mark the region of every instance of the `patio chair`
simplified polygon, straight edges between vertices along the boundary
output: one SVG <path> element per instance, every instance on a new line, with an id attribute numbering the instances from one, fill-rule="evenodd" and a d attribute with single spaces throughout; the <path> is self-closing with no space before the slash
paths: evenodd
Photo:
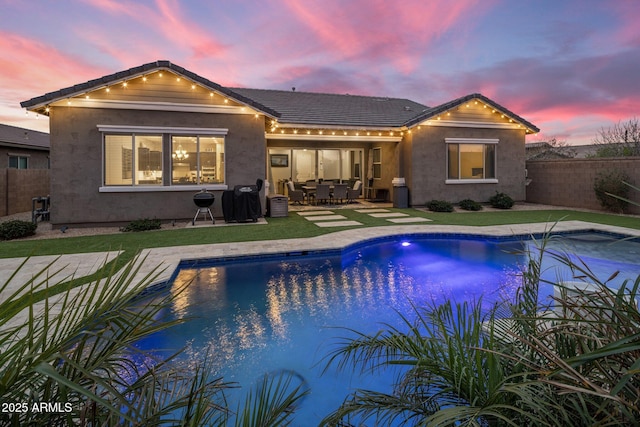
<path id="1" fill-rule="evenodd" d="M 304 192 L 301 190 L 296 190 L 293 181 L 288 181 L 287 183 L 289 196 L 289 201 L 292 203 L 304 204 Z"/>
<path id="2" fill-rule="evenodd" d="M 335 184 L 333 192 L 332 197 L 335 200 L 339 200 L 341 204 L 343 201 L 347 199 L 348 188 L 348 184 Z"/>
<path id="3" fill-rule="evenodd" d="M 355 199 L 359 198 L 360 195 L 362 190 L 362 182 L 363 181 L 357 180 L 354 184 L 353 188 L 347 190 L 347 203 L 350 203 L 355 201 Z"/>
<path id="4" fill-rule="evenodd" d="M 317 184 L 315 194 L 311 194 L 311 197 L 314 197 L 315 201 L 316 206 L 320 200 L 324 201 L 328 203 L 329 202 L 331 198 L 330 185 L 324 184 Z"/>

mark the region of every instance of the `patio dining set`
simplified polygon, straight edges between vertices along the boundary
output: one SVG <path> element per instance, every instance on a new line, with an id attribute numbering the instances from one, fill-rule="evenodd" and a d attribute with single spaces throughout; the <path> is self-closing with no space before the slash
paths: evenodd
<path id="1" fill-rule="evenodd" d="M 290 202 L 300 204 L 331 204 L 335 202 L 344 203 L 352 203 L 360 196 L 362 189 L 362 182 L 359 180 L 356 181 L 351 189 L 348 184 L 340 183 L 335 183 L 332 181 L 326 181 L 317 182 L 314 180 L 307 181 L 297 189 L 293 181 L 289 180 L 287 184 Z"/>

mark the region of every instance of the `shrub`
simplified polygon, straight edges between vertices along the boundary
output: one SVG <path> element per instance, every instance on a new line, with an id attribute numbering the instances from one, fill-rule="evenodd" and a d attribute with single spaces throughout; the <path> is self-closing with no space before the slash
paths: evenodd
<path id="1" fill-rule="evenodd" d="M 131 222 L 126 226 L 120 229 L 123 232 L 138 232 L 152 230 L 161 229 L 161 223 L 159 219 L 143 219 L 135 220 Z"/>
<path id="2" fill-rule="evenodd" d="M 0 224 L 0 240 L 10 240 L 29 236 L 34 235 L 38 225 L 28 221 L 16 220 L 10 220 Z"/>
<path id="3" fill-rule="evenodd" d="M 454 208 L 452 204 L 446 201 L 436 200 L 432 200 L 426 204 L 429 210 L 436 212 L 453 212 Z"/>
<path id="4" fill-rule="evenodd" d="M 514 206 L 514 201 L 511 197 L 504 193 L 500 192 L 500 193 L 496 192 L 496 194 L 489 199 L 489 203 L 490 203 L 492 207 L 500 209 L 509 209 Z"/>
<path id="5" fill-rule="evenodd" d="M 629 187 L 626 183 L 629 179 L 626 174 L 618 170 L 609 170 L 597 174 L 594 180 L 594 189 L 596 196 L 602 207 L 609 211 L 623 213 L 629 203 L 624 199 L 628 198 L 629 191 Z"/>
<path id="6" fill-rule="evenodd" d="M 470 211 L 478 211 L 483 209 L 482 205 L 479 203 L 473 200 L 469 199 L 465 199 L 461 201 L 460 200 L 459 205 L 462 209 Z"/>

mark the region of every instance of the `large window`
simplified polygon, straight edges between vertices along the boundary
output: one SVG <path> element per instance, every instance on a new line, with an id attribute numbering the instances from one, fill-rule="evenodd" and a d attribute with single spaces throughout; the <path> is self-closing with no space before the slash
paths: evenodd
<path id="1" fill-rule="evenodd" d="M 224 182 L 224 138 L 220 137 L 202 136 L 173 136 L 171 140 L 172 172 L 172 185 L 217 184 Z"/>
<path id="2" fill-rule="evenodd" d="M 446 138 L 447 152 L 447 177 L 448 181 L 455 181 L 468 182 L 480 180 L 496 181 L 496 149 L 498 140 L 477 140 L 457 138 Z"/>
<path id="3" fill-rule="evenodd" d="M 156 127 L 136 126 L 98 125 L 98 129 L 103 133 L 103 150 L 104 155 L 103 184 L 100 191 L 108 192 L 139 191 L 134 188 L 139 186 L 142 191 L 170 191 L 169 187 L 173 186 L 177 189 L 191 190 L 187 186 L 218 185 L 222 190 L 225 180 L 225 136 L 228 129 L 208 128 Z"/>
<path id="4" fill-rule="evenodd" d="M 163 165 L 162 135 L 113 134 L 107 134 L 104 138 L 104 185 L 109 186 L 158 185 L 163 183 L 162 179 Z"/>

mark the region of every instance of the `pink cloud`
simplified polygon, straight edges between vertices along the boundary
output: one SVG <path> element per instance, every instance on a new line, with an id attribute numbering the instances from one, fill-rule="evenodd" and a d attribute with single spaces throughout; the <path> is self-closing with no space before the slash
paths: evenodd
<path id="1" fill-rule="evenodd" d="M 0 86 L 17 98 L 15 103 L 70 85 L 91 79 L 104 74 L 104 69 L 88 64 L 80 58 L 66 54 L 43 42 L 12 33 L 0 31 Z"/>
<path id="2" fill-rule="evenodd" d="M 615 14 L 619 21 L 617 28 L 614 34 L 614 41 L 618 44 L 640 47 L 640 27 L 638 23 L 640 20 L 640 9 L 635 1 L 619 1 L 617 2 L 608 2 L 607 6 L 611 12 Z"/>
<path id="3" fill-rule="evenodd" d="M 311 36 L 307 35 L 304 41 L 315 44 L 315 50 L 329 52 L 329 60 L 365 62 L 369 65 L 390 63 L 402 73 L 407 74 L 415 71 L 423 57 L 437 44 L 439 38 L 454 28 L 458 31 L 472 24 L 469 18 L 474 17 L 492 7 L 492 2 L 479 2 L 474 0 L 450 2 L 428 2 L 420 1 L 390 2 L 383 0 L 366 0 L 343 2 L 333 1 L 318 3 L 307 3 L 294 0 L 285 0 L 285 4 L 302 27 L 295 31 L 309 32 Z"/>
<path id="4" fill-rule="evenodd" d="M 174 0 L 156 0 L 156 7 L 150 7 L 144 4 L 136 2 L 121 3 L 113 0 L 83 0 L 89 5 L 115 16 L 126 16 L 135 21 L 137 25 L 145 28 L 141 33 L 140 39 L 144 40 L 151 33 L 163 38 L 164 42 L 158 40 L 156 50 L 166 52 L 167 45 L 173 45 L 180 49 L 185 49 L 190 52 L 192 59 L 198 60 L 221 55 L 227 50 L 227 46 L 217 40 L 207 31 L 201 27 L 198 23 L 186 16 L 181 7 L 183 4 Z M 104 38 L 108 40 L 109 35 L 105 34 Z"/>

